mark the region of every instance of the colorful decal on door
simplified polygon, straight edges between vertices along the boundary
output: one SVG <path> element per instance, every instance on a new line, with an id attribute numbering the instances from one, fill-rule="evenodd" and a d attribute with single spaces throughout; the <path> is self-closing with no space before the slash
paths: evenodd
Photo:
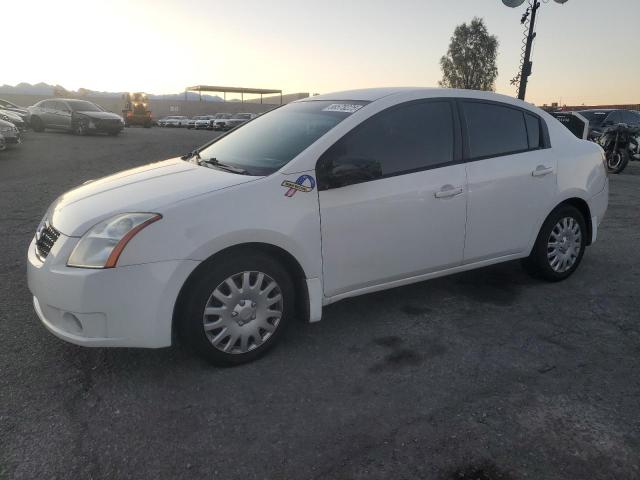
<path id="1" fill-rule="evenodd" d="M 315 187 L 316 183 L 314 178 L 309 175 L 302 175 L 294 182 L 287 180 L 283 181 L 281 185 L 288 188 L 287 192 L 285 194 L 286 197 L 292 197 L 298 191 L 306 193 L 311 192 Z"/>

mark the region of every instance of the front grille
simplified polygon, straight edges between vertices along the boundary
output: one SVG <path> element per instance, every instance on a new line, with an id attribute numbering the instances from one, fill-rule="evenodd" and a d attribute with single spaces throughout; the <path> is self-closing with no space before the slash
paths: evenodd
<path id="1" fill-rule="evenodd" d="M 121 123 L 119 119 L 102 119 L 95 122 L 94 122 L 98 127 L 99 128 L 109 128 L 118 127 L 122 124 Z"/>
<path id="2" fill-rule="evenodd" d="M 38 255 L 41 259 L 45 259 L 48 255 L 50 251 L 59 237 L 61 233 L 52 226 L 47 223 L 39 234 L 36 234 L 36 251 Z"/>

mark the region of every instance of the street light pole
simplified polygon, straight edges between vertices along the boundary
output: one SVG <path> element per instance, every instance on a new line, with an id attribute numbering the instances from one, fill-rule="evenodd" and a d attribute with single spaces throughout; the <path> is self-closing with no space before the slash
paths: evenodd
<path id="1" fill-rule="evenodd" d="M 510 82 L 519 85 L 518 98 L 525 101 L 528 79 L 532 72 L 531 54 L 532 50 L 533 42 L 536 36 L 535 28 L 537 11 L 541 6 L 541 2 L 537 0 L 529 0 L 529 5 L 531 5 L 523 16 L 521 22 L 524 25 L 531 13 L 531 17 L 522 66 L 519 75 Z M 502 3 L 508 7 L 513 8 L 520 7 L 526 0 L 502 0 Z M 553 0 L 559 4 L 565 4 L 569 0 Z"/>
<path id="2" fill-rule="evenodd" d="M 525 55 L 520 76 L 520 80 L 518 98 L 521 100 L 525 100 L 528 81 L 528 77 L 532 74 L 532 69 L 531 55 L 533 43 L 536 36 L 535 27 L 536 17 L 537 11 L 541 5 L 540 1 L 535 0 L 531 12 L 531 18 L 525 51 Z"/>

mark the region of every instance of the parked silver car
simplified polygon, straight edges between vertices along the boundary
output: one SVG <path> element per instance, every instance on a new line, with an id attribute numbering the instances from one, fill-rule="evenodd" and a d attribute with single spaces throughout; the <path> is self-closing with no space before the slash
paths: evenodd
<path id="1" fill-rule="evenodd" d="M 0 145 L 0 149 L 4 150 L 7 145 L 14 144 L 19 144 L 23 141 L 20 133 L 17 127 L 11 123 L 4 120 L 0 120 L 0 136 L 4 138 Z"/>
<path id="2" fill-rule="evenodd" d="M 237 113 L 230 118 L 225 120 L 218 125 L 218 130 L 228 131 L 249 121 L 257 117 L 257 115 L 252 113 Z"/>
<path id="3" fill-rule="evenodd" d="M 8 121 L 18 128 L 20 132 L 24 132 L 26 129 L 26 124 L 22 117 L 17 113 L 13 111 L 0 108 L 0 120 Z"/>
<path id="4" fill-rule="evenodd" d="M 20 117 L 28 126 L 29 120 L 29 115 L 30 115 L 28 110 L 4 99 L 0 99 L 0 109 L 5 110 L 9 110 L 20 116 Z"/>
<path id="5" fill-rule="evenodd" d="M 99 106 L 86 100 L 62 99 L 42 100 L 29 108 L 31 125 L 34 131 L 40 132 L 47 128 L 67 130 L 79 135 L 83 135 L 92 132 L 103 132 L 112 135 L 118 135 L 124 127 L 124 120 L 120 115 L 106 111 Z"/>
<path id="6" fill-rule="evenodd" d="M 158 121 L 158 125 L 162 127 L 186 127 L 188 123 L 189 118 L 185 116 L 179 116 L 173 115 L 175 116 L 168 116 L 164 117 Z"/>

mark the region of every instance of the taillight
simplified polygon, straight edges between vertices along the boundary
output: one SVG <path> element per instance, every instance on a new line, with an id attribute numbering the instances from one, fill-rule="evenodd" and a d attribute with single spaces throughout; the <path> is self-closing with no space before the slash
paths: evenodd
<path id="1" fill-rule="evenodd" d="M 609 173 L 609 170 L 607 164 L 607 160 L 606 155 L 603 149 L 602 148 L 600 149 L 601 157 L 604 169 L 608 177 Z"/>

